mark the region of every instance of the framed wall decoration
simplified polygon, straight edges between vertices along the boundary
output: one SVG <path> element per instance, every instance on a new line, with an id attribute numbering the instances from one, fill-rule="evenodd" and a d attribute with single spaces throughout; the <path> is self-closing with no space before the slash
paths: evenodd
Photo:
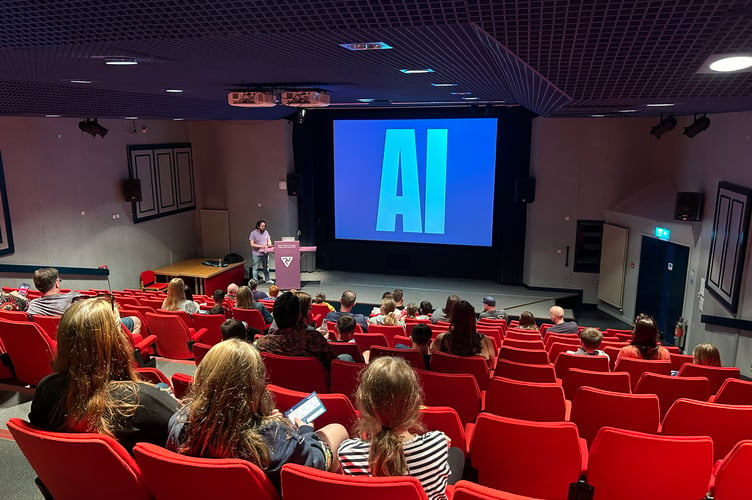
<path id="1" fill-rule="evenodd" d="M 750 197 L 752 193 L 751 189 L 720 181 L 718 188 L 709 255 L 709 259 L 706 280 L 706 289 L 734 316 L 737 312 L 743 275 L 750 217 Z"/>
<path id="2" fill-rule="evenodd" d="M 0 157 L 0 229 L 0 256 L 14 254 L 14 247 L 9 206 L 3 169 L 2 158 Z"/>

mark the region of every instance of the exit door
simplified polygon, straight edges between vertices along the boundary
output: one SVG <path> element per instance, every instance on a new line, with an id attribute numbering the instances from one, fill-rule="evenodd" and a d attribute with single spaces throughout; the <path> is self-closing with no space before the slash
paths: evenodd
<path id="1" fill-rule="evenodd" d="M 674 344 L 674 326 L 679 317 L 683 316 L 683 305 L 688 264 L 689 248 L 685 246 L 649 237 L 643 235 L 642 242 L 636 301 L 636 314 L 645 313 L 653 316 L 664 337 L 663 343 Z"/>

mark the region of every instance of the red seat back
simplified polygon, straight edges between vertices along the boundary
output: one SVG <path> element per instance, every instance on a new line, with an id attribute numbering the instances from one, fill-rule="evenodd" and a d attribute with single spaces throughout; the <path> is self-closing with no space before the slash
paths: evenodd
<path id="1" fill-rule="evenodd" d="M 577 391 L 581 387 L 594 387 L 613 392 L 631 393 L 630 375 L 626 372 L 596 372 L 574 368 L 570 368 L 562 379 L 562 385 L 565 393 L 565 397 L 569 400 L 573 400 Z"/>
<path id="2" fill-rule="evenodd" d="M 365 363 L 347 362 L 336 359 L 331 362 L 330 375 L 331 382 L 330 385 L 330 391 L 336 393 L 345 394 L 354 404 L 355 400 L 354 396 L 359 382 L 359 375 L 363 369 L 367 366 Z"/>
<path id="3" fill-rule="evenodd" d="M 629 500 L 641 498 L 652 498 L 664 500 L 704 499 L 711 473 L 712 465 L 713 442 L 707 437 L 668 437 L 621 429 L 607 427 L 601 430 L 591 446 L 588 464 L 587 482 L 594 487 L 594 500 Z M 634 466 L 626 466 L 626 464 L 643 464 L 647 461 L 657 464 L 668 464 L 681 462 L 683 474 L 635 474 Z"/>
<path id="4" fill-rule="evenodd" d="M 736 445 L 721 462 L 717 468 L 715 474 L 714 485 L 712 489 L 713 497 L 722 500 L 746 500 L 749 498 L 750 486 L 749 474 L 752 469 L 752 440 L 743 440 Z"/>
<path id="5" fill-rule="evenodd" d="M 671 371 L 671 362 L 668 360 L 649 360 L 633 358 L 622 358 L 617 360 L 613 371 L 624 371 L 629 372 L 633 391 L 642 374 L 648 372 L 657 373 L 665 375 L 670 375 Z"/>
<path id="6" fill-rule="evenodd" d="M 682 398 L 686 398 L 703 401 L 707 401 L 710 395 L 708 380 L 704 377 L 677 377 L 647 372 L 642 375 L 635 388 L 635 393 L 650 394 L 655 394 L 658 396 L 662 418 L 677 399 Z"/>
<path id="7" fill-rule="evenodd" d="M 329 393 L 329 387 L 328 378 L 320 361 L 316 357 L 302 356 L 287 356 L 265 352 L 261 352 L 267 372 L 267 382 L 278 386 L 307 393 L 315 391 L 319 393 Z"/>
<path id="8" fill-rule="evenodd" d="M 240 492 L 246 497 L 262 500 L 279 500 L 279 494 L 262 469 L 246 460 L 231 458 L 200 458 L 181 455 L 150 443 L 137 443 L 134 449 L 136 460 L 141 468 L 146 485 L 156 498 L 167 500 L 184 500 L 188 498 L 237 498 Z"/>
<path id="9" fill-rule="evenodd" d="M 11 418 L 7 424 L 12 435 L 41 481 L 56 500 L 88 498 L 104 498 L 116 500 L 141 499 L 146 500 L 152 498 L 145 486 L 139 467 L 123 446 L 111 437 L 95 433 L 52 432 L 40 429 L 18 418 Z"/>
<path id="10" fill-rule="evenodd" d="M 28 321 L 15 321 L 0 319 L 0 340 L 13 365 L 13 370 L 17 379 L 24 384 L 36 386 L 42 378 L 52 373 L 52 363 L 56 354 L 56 342 L 49 337 L 38 324 Z"/>
<path id="11" fill-rule="evenodd" d="M 707 378 L 710 383 L 710 394 L 716 394 L 727 378 L 740 378 L 740 369 L 737 367 L 719 367 L 700 365 L 692 363 L 685 363 L 679 371 L 679 377 L 697 377 L 702 376 Z"/>
<path id="12" fill-rule="evenodd" d="M 254 328 L 262 332 L 266 330 L 267 326 L 261 312 L 256 309 L 244 309 L 235 307 L 233 310 L 233 315 L 234 319 L 245 322 L 249 327 Z"/>
<path id="13" fill-rule="evenodd" d="M 363 476 L 346 476 L 291 463 L 287 463 L 283 466 L 281 474 L 283 491 L 285 500 L 338 499 L 381 500 L 387 498 L 403 500 L 427 500 L 426 494 L 417 478 L 410 476 L 377 477 Z"/>
<path id="14" fill-rule="evenodd" d="M 502 416 L 533 421 L 562 421 L 567 420 L 568 416 L 567 406 L 561 385 L 554 383 L 538 383 L 519 381 L 495 376 L 491 381 L 485 394 L 485 402 L 483 411 Z"/>
<path id="15" fill-rule="evenodd" d="M 33 321 L 39 325 L 52 340 L 57 340 L 57 335 L 58 327 L 61 317 L 62 316 L 57 316 L 33 315 Z"/>
<path id="16" fill-rule="evenodd" d="M 183 321 L 178 315 L 153 313 L 149 312 L 146 317 L 151 333 L 157 337 L 156 347 L 159 355 L 173 359 L 193 359 L 193 354 L 189 349 L 188 344 L 191 339 L 191 335 L 190 331 Z"/>
<path id="17" fill-rule="evenodd" d="M 355 333 L 354 336 L 355 341 L 363 352 L 370 350 L 371 346 L 376 345 L 385 347 L 389 347 L 390 345 L 385 335 L 380 333 Z"/>
<path id="18" fill-rule="evenodd" d="M 413 368 L 420 369 L 427 369 L 426 363 L 422 354 L 415 349 L 411 348 L 407 349 L 401 348 L 395 348 L 379 346 L 372 346 L 370 350 L 369 362 L 379 357 L 386 356 L 400 357 L 406 360 Z"/>
<path id="19" fill-rule="evenodd" d="M 452 374 L 421 370 L 416 370 L 419 380 L 424 391 L 424 401 L 427 406 L 448 406 L 456 409 L 463 423 L 474 422 L 481 409 L 481 395 L 475 378 L 468 374 Z"/>
<path id="20" fill-rule="evenodd" d="M 583 450 L 575 424 L 568 422 L 534 422 L 481 413 L 478 418 L 469 446 L 471 464 L 478 472 L 478 482 L 483 485 L 518 494 L 544 498 L 568 498 L 569 484 L 577 481 L 583 469 Z"/>
<path id="21" fill-rule="evenodd" d="M 387 340 L 387 345 L 390 346 L 394 345 L 393 341 L 394 335 L 405 335 L 406 331 L 405 328 L 399 325 L 386 325 L 370 324 L 368 328 L 368 334 L 384 334 Z"/>
<path id="22" fill-rule="evenodd" d="M 716 395 L 711 397 L 710 402 L 722 404 L 733 404 L 737 405 L 742 404 L 752 405 L 752 381 L 743 380 L 732 378 L 728 378 L 723 384 Z"/>
<path id="23" fill-rule="evenodd" d="M 540 364 L 545 365 L 549 364 L 549 359 L 548 354 L 542 347 L 539 349 L 528 349 L 513 347 L 508 345 L 509 340 L 506 340 L 502 346 L 498 358 L 519 363 L 532 364 Z"/>
<path id="24" fill-rule="evenodd" d="M 352 357 L 354 362 L 359 363 L 365 363 L 362 352 L 359 347 L 357 343 L 347 342 L 342 342 L 330 341 L 329 344 L 334 352 L 338 355 L 343 354 L 348 354 Z"/>
<path id="25" fill-rule="evenodd" d="M 671 406 L 663 420 L 661 434 L 675 436 L 709 436 L 713 439 L 715 460 L 721 459 L 740 441 L 746 439 L 752 439 L 752 406 L 744 405 L 728 405 L 703 402 L 686 399 L 679 399 Z"/>
<path id="26" fill-rule="evenodd" d="M 687 355 L 674 353 L 670 353 L 670 359 L 672 367 L 671 369 L 678 372 L 684 364 L 689 363 L 693 363 L 694 357 L 693 355 Z"/>
<path id="27" fill-rule="evenodd" d="M 552 364 L 532 364 L 520 363 L 499 358 L 494 369 L 493 376 L 497 376 L 519 380 L 532 382 L 555 383 L 556 379 L 554 368 Z"/>
<path id="28" fill-rule="evenodd" d="M 471 374 L 476 380 L 481 391 L 485 390 L 489 386 L 490 374 L 486 360 L 481 356 L 459 356 L 438 351 L 434 351 L 431 356 L 430 366 L 431 370 L 445 373 L 460 373 Z"/>
<path id="29" fill-rule="evenodd" d="M 451 440 L 451 446 L 462 450 L 465 455 L 467 448 L 465 430 L 459 415 L 455 409 L 447 406 L 422 406 L 419 411 L 423 425 L 426 431 L 439 430 L 445 433 Z"/>
<path id="30" fill-rule="evenodd" d="M 628 394 L 607 391 L 591 387 L 582 387 L 577 392 L 572 403 L 572 408 L 570 420 L 576 424 L 582 437 L 591 445 L 600 428 L 606 426 L 654 433 L 658 431 L 660 420 L 659 400 L 655 394 Z"/>
<path id="31" fill-rule="evenodd" d="M 606 356 L 596 355 L 584 355 L 572 354 L 564 352 L 559 354 L 554 364 L 555 371 L 558 378 L 562 378 L 569 369 L 576 368 L 592 371 L 609 372 L 609 360 Z"/>
<path id="32" fill-rule="evenodd" d="M 193 323 L 197 329 L 206 328 L 207 332 L 200 339 L 202 344 L 214 345 L 222 341 L 221 326 L 225 320 L 225 316 L 222 314 L 211 315 L 207 314 L 196 314 L 192 316 Z"/>

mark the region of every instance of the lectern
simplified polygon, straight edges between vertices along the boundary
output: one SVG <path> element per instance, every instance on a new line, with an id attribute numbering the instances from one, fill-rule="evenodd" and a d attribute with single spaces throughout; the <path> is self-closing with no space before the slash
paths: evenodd
<path id="1" fill-rule="evenodd" d="M 298 241 L 277 241 L 274 243 L 275 259 L 276 263 L 275 268 L 276 283 L 279 288 L 284 290 L 293 289 L 299 289 L 301 284 L 300 279 L 300 247 Z"/>

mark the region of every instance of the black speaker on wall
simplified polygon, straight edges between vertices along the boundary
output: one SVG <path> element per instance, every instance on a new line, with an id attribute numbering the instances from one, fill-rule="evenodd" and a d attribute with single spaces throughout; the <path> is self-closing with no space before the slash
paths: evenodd
<path id="1" fill-rule="evenodd" d="M 131 179 L 127 180 L 124 180 L 122 184 L 125 201 L 136 202 L 141 202 L 142 198 L 141 185 L 140 180 L 136 179 Z"/>
<path id="2" fill-rule="evenodd" d="M 299 174 L 292 173 L 294 174 L 288 174 L 286 179 L 288 196 L 300 196 L 302 187 L 302 176 Z"/>
<path id="3" fill-rule="evenodd" d="M 690 192 L 679 192 L 676 196 L 674 219 L 684 221 L 701 221 L 702 205 L 703 198 L 702 193 Z"/>
<path id="4" fill-rule="evenodd" d="M 534 177 L 526 177 L 522 178 L 517 178 L 515 184 L 514 203 L 532 203 L 535 199 L 535 189 L 536 181 Z"/>

